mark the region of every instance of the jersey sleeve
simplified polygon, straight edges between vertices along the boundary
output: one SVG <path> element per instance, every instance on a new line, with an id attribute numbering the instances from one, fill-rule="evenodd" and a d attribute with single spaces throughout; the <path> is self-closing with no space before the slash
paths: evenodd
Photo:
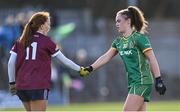
<path id="1" fill-rule="evenodd" d="M 57 45 L 49 38 L 51 37 L 48 38 L 47 47 L 48 51 L 52 57 L 55 57 L 58 53 L 59 49 Z"/>
<path id="2" fill-rule="evenodd" d="M 143 53 L 147 51 L 152 49 L 151 44 L 148 38 L 149 37 L 143 36 L 139 37 L 138 37 L 136 41 L 137 41 L 137 45 Z"/>
<path id="3" fill-rule="evenodd" d="M 10 52 L 11 54 L 14 53 L 12 54 L 17 54 L 18 46 L 18 42 L 16 41 L 12 48 Z"/>
<path id="4" fill-rule="evenodd" d="M 116 39 L 112 42 L 111 47 L 117 49 L 116 43 L 117 39 Z"/>

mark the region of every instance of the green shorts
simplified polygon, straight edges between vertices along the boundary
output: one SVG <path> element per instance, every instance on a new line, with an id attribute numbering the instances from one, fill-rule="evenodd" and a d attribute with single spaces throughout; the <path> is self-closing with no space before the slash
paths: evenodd
<path id="1" fill-rule="evenodd" d="M 139 96 L 143 96 L 144 97 L 144 101 L 147 102 L 151 101 L 150 100 L 150 99 L 152 88 L 153 87 L 152 84 L 144 84 L 142 85 L 136 85 L 129 87 L 128 88 L 128 94 L 134 94 Z"/>

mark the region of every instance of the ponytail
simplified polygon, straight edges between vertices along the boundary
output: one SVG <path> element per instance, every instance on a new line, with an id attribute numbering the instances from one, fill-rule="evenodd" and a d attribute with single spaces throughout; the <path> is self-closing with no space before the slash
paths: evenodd
<path id="1" fill-rule="evenodd" d="M 23 32 L 20 38 L 20 41 L 25 48 L 29 46 L 31 42 L 31 40 L 33 33 L 31 27 L 31 22 L 30 22 L 26 24 L 24 28 Z"/>
<path id="2" fill-rule="evenodd" d="M 148 23 L 145 19 L 143 14 L 141 10 L 136 7 L 132 6 L 130 6 L 129 5 L 128 10 L 132 15 L 131 22 L 131 26 L 134 26 L 137 31 L 142 32 L 142 33 L 147 32 L 146 29 L 148 25 Z"/>

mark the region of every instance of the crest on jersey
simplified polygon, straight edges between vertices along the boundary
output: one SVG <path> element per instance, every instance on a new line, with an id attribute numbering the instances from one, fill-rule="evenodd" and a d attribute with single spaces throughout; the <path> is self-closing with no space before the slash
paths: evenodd
<path id="1" fill-rule="evenodd" d="M 127 48 L 128 47 L 128 43 L 124 43 L 123 45 L 123 49 Z"/>

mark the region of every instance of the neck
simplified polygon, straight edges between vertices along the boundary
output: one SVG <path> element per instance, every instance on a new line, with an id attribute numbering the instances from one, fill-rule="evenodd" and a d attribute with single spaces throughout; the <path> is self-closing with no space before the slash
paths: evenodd
<path id="1" fill-rule="evenodd" d="M 47 35 L 47 33 L 46 32 L 42 30 L 40 30 L 36 31 L 42 34 Z"/>
<path id="2" fill-rule="evenodd" d="M 128 29 L 124 34 L 123 32 L 123 36 L 126 38 L 130 36 L 134 31 L 133 29 Z"/>

